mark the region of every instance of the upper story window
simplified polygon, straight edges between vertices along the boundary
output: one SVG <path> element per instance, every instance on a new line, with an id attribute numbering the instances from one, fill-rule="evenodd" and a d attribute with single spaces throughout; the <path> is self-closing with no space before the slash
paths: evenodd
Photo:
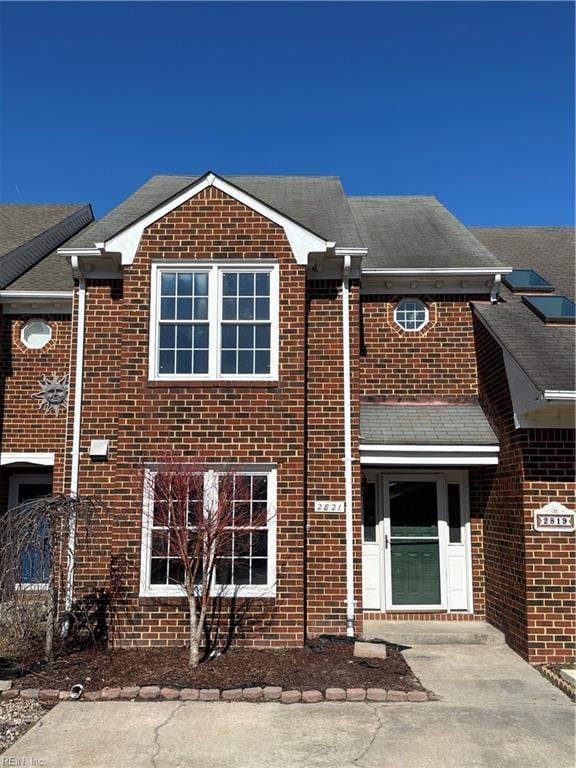
<path id="1" fill-rule="evenodd" d="M 421 330 L 429 321 L 429 313 L 428 309 L 424 303 L 417 299 L 402 299 L 396 306 L 394 310 L 394 319 L 398 326 L 404 330 L 413 332 Z"/>
<path id="2" fill-rule="evenodd" d="M 27 322 L 23 327 L 21 331 L 21 340 L 24 345 L 30 349 L 40 349 L 47 345 L 52 337 L 52 330 L 50 326 L 45 320 L 39 319 L 34 319 Z"/>
<path id="3" fill-rule="evenodd" d="M 164 267 L 158 264 L 153 267 L 153 290 L 151 330 L 150 378 L 157 379 L 277 379 L 278 359 L 278 282 L 276 266 L 234 265 L 210 265 Z"/>

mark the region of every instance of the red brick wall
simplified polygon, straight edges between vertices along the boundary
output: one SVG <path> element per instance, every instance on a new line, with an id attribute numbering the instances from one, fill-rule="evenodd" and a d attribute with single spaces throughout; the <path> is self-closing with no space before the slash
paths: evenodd
<path id="1" fill-rule="evenodd" d="M 525 544 L 527 552 L 526 573 L 528 633 L 528 658 L 533 663 L 569 661 L 576 657 L 576 540 L 573 533 L 551 532 L 538 532 L 533 529 L 533 512 L 552 501 L 559 501 L 573 511 L 576 506 L 576 486 L 574 481 L 575 451 L 575 431 L 566 429 L 530 429 L 523 456 L 524 470 L 524 500 L 526 529 Z"/>
<path id="2" fill-rule="evenodd" d="M 477 394 L 477 382 L 472 315 L 469 301 L 475 297 L 447 295 L 436 295 L 429 297 L 419 297 L 429 307 L 429 323 L 420 332 L 404 332 L 395 322 L 393 316 L 394 307 L 402 297 L 395 297 L 372 294 L 361 296 L 361 320 L 360 393 L 362 397 L 393 395 L 398 396 L 472 396 Z"/>
<path id="3" fill-rule="evenodd" d="M 40 391 L 39 382 L 44 374 L 63 376 L 70 373 L 70 315 L 42 315 L 52 328 L 52 338 L 46 346 L 38 350 L 29 349 L 20 341 L 21 330 L 31 315 L 0 315 L 0 348 L 4 352 L 0 357 L 0 451 L 5 452 L 55 452 L 55 462 L 53 473 L 54 490 L 60 490 L 64 481 L 64 460 L 67 416 L 66 409 L 61 409 L 57 417 L 53 412 L 47 413 L 39 410 L 39 401 L 31 397 Z M 11 472 L 22 471 L 6 467 L 1 474 L 0 485 L 0 504 L 6 504 L 8 479 Z M 50 471 L 45 467 L 30 467 L 31 472 Z"/>
<path id="4" fill-rule="evenodd" d="M 341 280 L 326 280 L 310 282 L 307 318 L 308 333 L 307 376 L 308 385 L 307 484 L 308 499 L 307 580 L 308 635 L 313 636 L 323 633 L 343 634 L 346 629 L 346 521 L 344 513 L 314 513 L 315 500 L 345 500 L 344 463 L 344 439 Z M 360 478 L 358 441 L 359 429 L 359 404 L 358 327 L 359 293 L 358 284 L 352 284 L 350 299 L 351 335 L 352 438 L 354 475 L 353 484 L 355 589 L 357 605 L 355 631 L 362 632 L 361 594 L 361 555 Z"/>
<path id="5" fill-rule="evenodd" d="M 298 645 L 303 642 L 304 430 L 305 268 L 297 266 L 282 229 L 213 188 L 206 190 L 145 230 L 134 264 L 125 274 L 123 299 L 115 300 L 106 286 L 89 286 L 87 308 L 86 383 L 83 414 L 83 448 L 85 452 L 90 437 L 112 437 L 109 462 L 91 465 L 86 453 L 82 455 L 80 489 L 82 493 L 104 488 L 111 511 L 102 533 L 111 541 L 111 551 L 96 558 L 87 550 L 79 555 L 77 583 L 87 585 L 93 577 L 105 578 L 109 554 L 125 556 L 128 566 L 125 581 L 126 620 L 117 629 L 117 641 L 124 646 L 185 642 L 187 615 L 181 600 L 138 598 L 142 509 L 142 464 L 170 455 L 204 462 L 275 463 L 278 469 L 277 510 L 277 572 L 276 598 L 259 601 L 252 617 L 254 624 L 245 631 L 244 642 L 259 645 Z M 273 257 L 280 265 L 280 382 L 237 385 L 206 383 L 148 383 L 148 337 L 151 259 L 257 259 Z M 103 312 L 108 319 L 103 328 L 99 325 Z"/>
<path id="6" fill-rule="evenodd" d="M 547 534 L 533 531 L 533 511 L 556 499 L 574 509 L 574 430 L 532 430 L 515 428 L 502 351 L 486 329 L 478 322 L 476 332 L 480 394 L 483 405 L 500 440 L 499 466 L 478 471 L 476 490 L 484 510 L 484 537 L 487 619 L 505 633 L 508 644 L 530 662 L 537 663 L 564 661 L 574 656 L 574 590 L 575 584 L 574 535 L 561 533 Z"/>
<path id="7" fill-rule="evenodd" d="M 495 467 L 488 467 L 476 473 L 476 493 L 484 512 L 484 546 L 487 619 L 505 633 L 507 643 L 520 654 L 527 656 L 526 615 L 526 577 L 523 498 L 522 489 L 522 450 L 526 435 L 514 427 L 512 406 L 501 349 L 484 327 L 477 322 L 476 331 L 476 346 L 480 396 L 483 407 L 500 442 L 499 464 Z"/>

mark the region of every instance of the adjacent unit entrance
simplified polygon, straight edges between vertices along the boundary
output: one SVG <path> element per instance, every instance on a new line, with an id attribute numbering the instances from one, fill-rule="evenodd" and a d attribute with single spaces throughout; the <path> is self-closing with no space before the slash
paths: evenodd
<path id="1" fill-rule="evenodd" d="M 381 611 L 471 610 L 470 586 L 469 527 L 466 472 L 448 472 L 429 474 L 403 473 L 394 474 L 367 471 L 363 485 L 364 525 L 363 557 L 364 609 Z"/>

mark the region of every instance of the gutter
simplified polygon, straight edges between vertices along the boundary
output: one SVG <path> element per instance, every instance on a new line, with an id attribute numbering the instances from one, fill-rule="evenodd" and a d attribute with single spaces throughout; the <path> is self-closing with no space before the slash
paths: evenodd
<path id="1" fill-rule="evenodd" d="M 576 391 L 558 390 L 546 390 L 542 393 L 543 395 L 543 399 L 550 400 L 576 400 Z"/>
<path id="2" fill-rule="evenodd" d="M 72 460 L 70 486 L 70 493 L 73 498 L 78 495 L 81 430 L 81 415 L 83 388 L 84 349 L 86 298 L 86 281 L 79 268 L 78 258 L 73 256 L 71 262 L 74 276 L 78 278 L 78 312 L 74 404 L 74 412 L 72 442 Z M 75 557 L 76 520 L 73 515 L 69 520 L 68 541 L 68 555 L 66 589 L 65 596 L 65 609 L 68 613 L 72 608 L 73 597 Z"/>
<path id="3" fill-rule="evenodd" d="M 351 255 L 346 253 L 343 259 L 342 294 L 342 332 L 343 354 L 343 385 L 344 407 L 344 454 L 345 488 L 346 542 L 346 628 L 348 638 L 354 636 L 355 605 L 354 594 L 353 528 L 352 489 L 352 445 L 351 422 L 351 372 L 350 357 L 349 284 L 351 265 Z"/>

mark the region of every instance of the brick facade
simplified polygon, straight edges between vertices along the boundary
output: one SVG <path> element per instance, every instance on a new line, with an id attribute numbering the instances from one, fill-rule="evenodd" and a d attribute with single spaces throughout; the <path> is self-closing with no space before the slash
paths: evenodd
<path id="1" fill-rule="evenodd" d="M 121 646 L 182 644 L 187 638 L 187 609 L 182 598 L 140 596 L 143 484 L 144 465 L 168 458 L 211 464 L 277 466 L 277 596 L 251 600 L 237 633 L 237 642 L 262 647 L 301 646 L 307 636 L 346 632 L 346 526 L 344 514 L 314 512 L 315 500 L 345 498 L 344 453 L 342 300 L 340 279 L 307 279 L 306 267 L 298 265 L 282 228 L 211 186 L 145 229 L 133 264 L 124 270 L 124 279 L 87 279 L 79 493 L 102 498 L 106 513 L 88 538 L 79 529 L 76 553 L 75 591 L 78 596 L 116 580 L 114 642 Z M 392 318 L 397 297 L 361 293 L 358 281 L 351 281 L 350 296 L 354 546 L 356 633 L 361 632 L 363 618 L 459 620 L 486 619 L 503 631 L 510 646 L 533 663 L 564 660 L 574 655 L 574 550 L 572 537 L 532 531 L 532 511 L 554 499 L 574 507 L 574 434 L 571 430 L 516 430 L 501 349 L 481 324 L 475 324 L 471 303 L 487 297 L 445 294 L 424 297 L 431 321 L 420 333 L 402 332 Z M 362 613 L 361 484 L 359 414 L 361 401 L 473 402 L 479 399 L 501 443 L 499 466 L 469 469 L 473 597 L 473 613 L 424 612 Z M 280 350 L 278 382 L 148 381 L 151 264 L 168 259 L 172 262 L 274 260 L 280 271 Z M 3 356 L 0 381 L 2 451 L 54 451 L 54 490 L 70 490 L 77 297 L 73 314 L 49 317 L 54 338 L 44 350 L 27 350 L 18 339 L 25 316 L 0 316 Z M 70 374 L 70 405 L 58 416 L 40 414 L 32 396 L 43 373 Z M 91 439 L 109 439 L 109 459 L 97 463 L 88 456 Z M 0 504 L 6 506 L 10 468 L 0 469 Z"/>

